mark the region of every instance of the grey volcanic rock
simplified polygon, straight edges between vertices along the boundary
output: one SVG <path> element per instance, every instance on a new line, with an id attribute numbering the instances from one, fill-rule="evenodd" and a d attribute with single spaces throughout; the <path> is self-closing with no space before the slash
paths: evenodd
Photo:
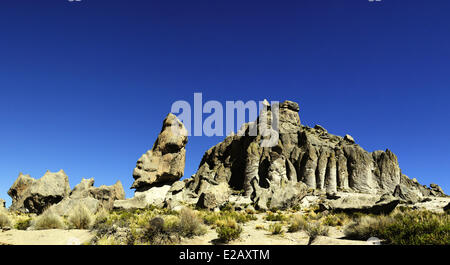
<path id="1" fill-rule="evenodd" d="M 163 122 L 162 129 L 155 142 L 152 149 L 148 151 L 137 161 L 136 168 L 134 169 L 133 176 L 135 180 L 132 187 L 138 191 L 143 191 L 155 185 L 171 183 L 180 179 L 184 173 L 186 146 L 188 140 L 187 135 L 187 131 L 183 124 L 179 121 L 177 117 L 170 112 Z"/>
<path id="2" fill-rule="evenodd" d="M 77 185 L 74 188 L 70 193 L 70 195 L 57 204 L 50 207 L 50 209 L 57 214 L 65 216 L 69 215 L 71 210 L 80 204 L 84 205 L 94 214 L 100 209 L 111 210 L 113 207 L 114 201 L 119 200 L 125 200 L 125 193 L 122 185 L 120 181 L 116 182 L 116 184 L 109 186 L 103 185 L 99 187 L 94 187 L 94 179 L 84 179 Z"/>
<path id="3" fill-rule="evenodd" d="M 405 201 L 413 204 L 419 202 L 422 198 L 416 193 L 412 190 L 411 190 L 406 186 L 402 184 L 398 184 L 395 189 L 393 195 L 395 197 Z"/>
<path id="4" fill-rule="evenodd" d="M 393 194 L 398 184 L 403 185 L 396 195 L 410 200 L 414 197 L 418 197 L 441 194 L 440 189 L 434 186 L 431 190 L 419 184 L 401 173 L 397 157 L 390 150 L 369 152 L 356 144 L 354 138 L 349 135 L 342 137 L 330 134 L 326 129 L 319 125 L 312 128 L 301 125 L 298 104 L 290 101 L 286 101 L 278 105 L 269 106 L 266 102 L 267 109 L 263 110 L 257 120 L 243 125 L 238 133 L 227 136 L 224 141 L 210 148 L 204 155 L 197 172 L 186 184 L 186 189 L 199 196 L 208 192 L 209 187 L 223 183 L 227 183 L 231 190 L 242 191 L 246 198 L 250 198 L 256 207 L 262 209 L 292 207 L 298 204 L 298 199 L 308 194 L 302 187 L 294 199 L 288 194 L 293 194 L 296 186 L 300 183 L 312 190 L 319 192 L 332 194 L 340 191 L 373 194 Z M 261 146 L 268 136 L 279 135 L 278 142 L 271 147 Z M 270 128 L 273 121 L 273 112 L 279 110 L 278 133 Z M 367 211 L 385 211 L 396 203 L 390 203 L 384 208 L 379 205 L 372 209 L 367 207 Z M 215 197 L 203 195 L 202 200 Z M 258 134 L 252 134 L 256 130 Z"/>
<path id="5" fill-rule="evenodd" d="M 320 207 L 320 211 L 326 210 L 336 212 L 342 212 L 350 214 L 353 213 L 378 214 L 388 214 L 393 211 L 400 202 L 401 201 L 388 194 L 381 196 L 366 194 L 347 194 L 345 197 L 334 200 L 327 200 L 319 205 Z"/>
<path id="6" fill-rule="evenodd" d="M 8 193 L 12 198 L 13 202 L 11 208 L 12 211 L 20 211 L 40 214 L 47 208 L 52 205 L 58 203 L 70 194 L 70 187 L 68 178 L 64 171 L 60 170 L 59 172 L 54 173 L 47 171 L 41 179 L 36 180 L 27 175 L 20 174 L 18 178 L 8 192 Z"/>

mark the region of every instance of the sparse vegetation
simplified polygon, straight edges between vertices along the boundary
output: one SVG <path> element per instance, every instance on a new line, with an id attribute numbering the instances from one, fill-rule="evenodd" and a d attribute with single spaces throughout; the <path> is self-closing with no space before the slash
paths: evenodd
<path id="1" fill-rule="evenodd" d="M 305 228 L 305 230 L 309 237 L 309 240 L 308 245 L 309 245 L 319 236 L 328 236 L 329 232 L 329 227 L 323 225 L 319 222 L 315 221 L 317 222 L 312 222 L 307 224 Z"/>
<path id="2" fill-rule="evenodd" d="M 14 228 L 18 230 L 26 230 L 31 226 L 32 218 L 25 216 L 26 217 L 19 218 L 15 223 Z"/>
<path id="3" fill-rule="evenodd" d="M 0 211 L 0 228 L 2 229 L 8 227 L 12 226 L 11 225 L 11 221 L 7 213 L 2 211 Z"/>
<path id="4" fill-rule="evenodd" d="M 78 205 L 73 209 L 69 215 L 68 220 L 71 227 L 78 229 L 87 229 L 91 228 L 93 220 L 93 218 L 92 214 L 89 209 L 87 209 L 85 205 L 79 204 L 81 205 Z"/>
<path id="5" fill-rule="evenodd" d="M 35 218 L 33 221 L 33 227 L 37 230 L 58 229 L 64 229 L 65 227 L 64 220 L 58 215 L 54 213 L 51 210 L 47 210 L 39 216 Z"/>
<path id="6" fill-rule="evenodd" d="M 358 218 L 355 222 L 349 225 L 344 231 L 347 237 L 353 239 L 366 240 L 371 237 L 377 237 L 383 240 L 383 243 L 399 245 L 446 245 L 450 244 L 450 220 L 449 215 L 434 213 L 428 211 L 406 210 L 394 212 L 389 216 L 366 216 Z"/>
<path id="7" fill-rule="evenodd" d="M 275 235 L 279 235 L 284 233 L 283 228 L 283 226 L 279 223 L 274 223 L 269 226 L 269 230 L 271 233 L 271 234 Z"/>
<path id="8" fill-rule="evenodd" d="M 284 221 L 288 219 L 286 216 L 281 213 L 278 213 L 268 212 L 266 217 L 264 218 L 268 221 Z"/>
<path id="9" fill-rule="evenodd" d="M 234 219 L 228 218 L 224 220 L 220 220 L 217 224 L 218 225 L 216 231 L 218 235 L 219 240 L 226 243 L 239 238 L 241 233 L 242 233 L 242 228 Z"/>
<path id="10" fill-rule="evenodd" d="M 307 225 L 307 220 L 301 215 L 297 214 L 293 216 L 292 217 L 289 222 L 288 232 L 295 232 L 299 231 L 304 230 Z"/>
<path id="11" fill-rule="evenodd" d="M 202 221 L 192 209 L 186 207 L 181 210 L 180 215 L 179 230 L 182 236 L 189 237 L 191 237 L 201 235 L 206 233 L 206 229 L 203 227 L 203 223 Z"/>

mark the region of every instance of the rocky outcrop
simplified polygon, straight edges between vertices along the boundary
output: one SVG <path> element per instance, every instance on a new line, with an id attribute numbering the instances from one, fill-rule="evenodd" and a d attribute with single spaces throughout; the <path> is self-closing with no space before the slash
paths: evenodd
<path id="1" fill-rule="evenodd" d="M 349 193 L 345 194 L 341 194 L 342 198 L 337 199 L 333 200 L 326 200 L 319 204 L 319 211 L 323 211 L 342 212 L 349 214 L 355 213 L 376 214 L 388 214 L 393 211 L 400 202 L 400 200 L 396 198 L 391 195 L 387 194 L 381 196 L 377 195 L 365 194 L 354 194 Z"/>
<path id="2" fill-rule="evenodd" d="M 84 179 L 77 185 L 74 188 L 70 193 L 70 195 L 57 204 L 50 207 L 55 213 L 64 216 L 69 215 L 71 210 L 81 203 L 83 205 L 93 213 L 96 213 L 99 209 L 112 210 L 115 200 L 125 200 L 125 193 L 121 182 L 119 180 L 115 185 L 107 186 L 103 185 L 99 187 L 94 187 L 94 179 Z"/>
<path id="3" fill-rule="evenodd" d="M 291 101 L 286 101 L 278 105 L 266 106 L 256 121 L 245 124 L 236 134 L 229 135 L 224 141 L 211 148 L 204 154 L 197 173 L 187 181 L 185 189 L 201 198 L 200 205 L 208 208 L 221 203 L 211 203 L 219 200 L 209 191 L 212 187 L 226 183 L 232 191 L 240 191 L 255 204 L 257 209 L 294 207 L 310 190 L 331 194 L 341 191 L 371 194 L 394 194 L 402 200 L 415 201 L 424 196 L 441 194 L 441 190 L 433 185 L 431 189 L 422 186 L 401 173 L 397 157 L 390 150 L 369 152 L 357 145 L 353 137 L 349 135 L 342 137 L 331 134 L 319 124 L 312 128 L 301 125 L 298 104 Z M 262 144 L 275 135 L 279 138 L 271 147 Z M 277 130 L 270 125 L 279 125 Z M 251 133 L 257 130 L 257 134 Z"/>
<path id="4" fill-rule="evenodd" d="M 165 198 L 167 194 L 171 187 L 170 185 L 163 185 L 159 187 L 155 186 L 145 191 L 140 192 L 136 191 L 134 197 L 129 199 L 123 200 L 118 200 L 114 202 L 114 209 L 126 210 L 135 209 L 144 209 L 150 205 L 158 207 L 163 207 L 164 205 Z"/>
<path id="5" fill-rule="evenodd" d="M 7 208 L 6 207 L 6 201 L 2 199 L 0 199 L 0 210 Z"/>
<path id="6" fill-rule="evenodd" d="M 59 172 L 54 173 L 47 171 L 43 177 L 37 180 L 21 173 L 8 192 L 12 199 L 12 206 L 9 210 L 41 214 L 47 207 L 58 203 L 70 194 L 70 187 L 68 178 L 64 171 L 60 170 Z"/>
<path id="7" fill-rule="evenodd" d="M 179 121 L 177 117 L 170 112 L 165 119 L 160 133 L 151 150 L 147 151 L 137 162 L 136 167 L 133 173 L 133 177 L 135 180 L 132 187 L 138 191 L 144 191 L 156 185 L 166 184 L 170 184 L 180 179 L 184 174 L 186 146 L 188 140 L 187 135 L 187 131 L 183 124 Z"/>

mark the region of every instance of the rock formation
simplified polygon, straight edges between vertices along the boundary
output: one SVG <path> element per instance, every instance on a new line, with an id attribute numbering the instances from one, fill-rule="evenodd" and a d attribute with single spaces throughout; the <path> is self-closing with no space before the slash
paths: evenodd
<path id="1" fill-rule="evenodd" d="M 59 202 L 69 195 L 70 191 L 69 181 L 67 176 L 63 170 L 59 170 L 61 171 L 54 173 L 47 171 L 43 177 L 37 180 L 21 173 L 8 192 L 12 199 L 12 204 L 9 210 L 16 211 L 27 212 L 40 214 L 49 206 Z"/>
<path id="2" fill-rule="evenodd" d="M 164 206 L 165 198 L 169 190 L 171 190 L 171 185 L 175 183 L 183 183 L 178 181 L 184 175 L 186 149 L 185 149 L 188 139 L 188 133 L 182 122 L 173 114 L 169 113 L 163 122 L 162 128 L 151 150 L 147 151 L 137 162 L 136 167 L 133 172 L 133 177 L 135 180 L 131 188 L 136 190 L 134 197 L 126 200 L 118 200 L 114 202 L 114 208 L 119 209 L 129 209 L 144 208 L 149 205 Z M 183 184 L 181 188 L 185 188 Z"/>
<path id="3" fill-rule="evenodd" d="M 50 207 L 52 211 L 60 215 L 67 216 L 74 207 L 80 204 L 82 204 L 93 213 L 96 213 L 99 209 L 111 210 L 113 207 L 114 201 L 119 200 L 125 200 L 125 193 L 121 182 L 117 181 L 115 185 L 107 186 L 103 185 L 99 187 L 94 187 L 94 178 L 89 179 L 84 179 L 77 185 L 74 188 L 70 193 L 70 195 L 57 204 Z"/>
<path id="4" fill-rule="evenodd" d="M 298 104 L 289 100 L 275 106 L 269 106 L 261 112 L 257 120 L 243 125 L 238 133 L 226 137 L 224 141 L 209 149 L 204 155 L 197 172 L 193 177 L 185 182 L 185 189 L 179 192 L 179 199 L 186 198 L 186 193 L 191 197 L 197 197 L 199 206 L 207 208 L 218 207 L 228 201 L 231 191 L 242 191 L 246 198 L 250 198 L 257 208 L 287 208 L 295 206 L 311 190 L 331 194 L 341 191 L 357 193 L 395 195 L 401 200 L 416 201 L 423 196 L 444 194 L 436 185 L 429 189 L 410 179 L 401 173 L 397 158 L 390 150 L 369 152 L 357 145 L 353 137 L 349 135 L 342 137 L 330 134 L 321 126 L 317 125 L 313 128 L 301 125 Z M 279 141 L 271 147 L 262 147 L 261 143 L 267 140 L 267 137 L 278 134 L 271 127 L 272 123 L 276 124 L 274 113 L 279 110 L 278 128 Z M 170 191 L 167 196 L 172 198 L 168 205 L 174 204 L 173 195 Z M 255 130 L 259 132 L 255 135 L 250 133 Z"/>
<path id="5" fill-rule="evenodd" d="M 107 209 L 112 209 L 115 200 L 121 200 L 125 199 L 125 193 L 119 180 L 115 185 L 107 186 L 93 187 L 94 183 L 94 179 L 83 179 L 80 184 L 76 185 L 71 192 L 68 177 L 62 169 L 58 172 L 54 173 L 47 171 L 43 177 L 37 180 L 27 175 L 20 173 L 18 177 L 8 192 L 12 199 L 11 211 L 15 211 L 40 214 L 45 210 L 50 208 L 60 215 L 67 215 L 69 211 L 79 204 L 83 204 L 94 213 L 101 207 Z"/>
<path id="6" fill-rule="evenodd" d="M 6 207 L 6 201 L 2 199 L 0 199 L 0 210 L 7 208 Z"/>
<path id="7" fill-rule="evenodd" d="M 133 176 L 135 180 L 132 187 L 138 191 L 146 190 L 153 186 L 169 183 L 179 180 L 184 174 L 186 146 L 188 140 L 187 135 L 187 131 L 183 124 L 179 121 L 177 117 L 170 112 L 165 119 L 160 133 L 155 142 L 152 149 L 148 151 L 137 161 L 136 168 L 134 169 Z"/>

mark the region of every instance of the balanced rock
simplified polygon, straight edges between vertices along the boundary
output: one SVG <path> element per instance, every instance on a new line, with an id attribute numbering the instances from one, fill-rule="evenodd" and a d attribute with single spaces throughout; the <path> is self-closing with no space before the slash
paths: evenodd
<path id="1" fill-rule="evenodd" d="M 13 211 L 27 212 L 40 214 L 47 208 L 52 205 L 58 203 L 70 194 L 70 187 L 68 178 L 64 171 L 60 170 L 59 172 L 54 173 L 47 171 L 43 177 L 37 180 L 32 178 L 28 175 L 24 175 L 21 173 L 18 178 L 9 190 L 8 193 L 12 199 L 12 205 L 10 209 Z"/>
<path id="2" fill-rule="evenodd" d="M 187 136 L 188 134 L 186 129 L 182 122 L 170 112 L 165 119 L 160 133 L 151 150 L 147 151 L 137 162 L 136 167 L 133 173 L 133 177 L 135 180 L 132 187 L 138 191 L 143 191 L 155 185 L 172 183 L 180 179 L 184 174 L 186 146 L 188 140 Z"/>

